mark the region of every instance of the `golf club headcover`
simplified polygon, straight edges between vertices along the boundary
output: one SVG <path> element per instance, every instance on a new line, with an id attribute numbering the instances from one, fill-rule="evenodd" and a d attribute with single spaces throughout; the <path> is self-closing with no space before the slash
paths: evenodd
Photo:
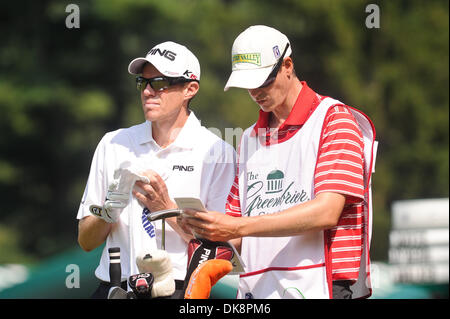
<path id="1" fill-rule="evenodd" d="M 141 274 L 134 275 L 129 277 L 128 282 L 129 285 L 132 291 L 138 300 L 139 299 L 151 299 L 151 294 L 153 286 L 154 280 L 154 276 L 150 273 L 139 273 Z"/>
<path id="2" fill-rule="evenodd" d="M 217 282 L 220 279 L 231 271 L 233 267 L 231 262 L 227 260 L 221 259 L 212 259 L 204 262 L 199 265 L 194 271 L 191 276 L 187 287 L 185 292 L 184 299 L 208 299 L 210 295 L 211 289 Z"/>
<path id="3" fill-rule="evenodd" d="M 215 242 L 211 241 L 201 238 L 194 238 L 196 239 L 191 239 L 188 245 L 188 256 L 187 271 L 186 276 L 184 282 L 184 291 L 186 291 L 190 278 L 192 274 L 199 265 L 208 260 L 213 259 L 224 259 L 230 261 L 234 256 L 233 250 L 228 243 L 224 242 Z"/>
<path id="4" fill-rule="evenodd" d="M 173 275 L 173 271 L 171 261 L 169 256 L 167 252 L 163 250 L 155 250 L 149 253 L 142 253 L 137 256 L 136 261 L 140 273 L 150 273 L 154 276 L 153 286 L 151 292 L 151 298 L 161 297 L 165 297 L 170 296 L 175 292 L 175 281 Z"/>

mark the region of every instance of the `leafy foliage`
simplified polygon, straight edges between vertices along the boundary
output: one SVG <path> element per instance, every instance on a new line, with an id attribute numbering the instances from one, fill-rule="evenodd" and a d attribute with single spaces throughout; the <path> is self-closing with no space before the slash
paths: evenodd
<path id="1" fill-rule="evenodd" d="M 249 25 L 258 24 L 270 25 L 284 32 L 291 39 L 297 75 L 319 93 L 334 97 L 365 112 L 373 119 L 380 144 L 374 181 L 375 218 L 373 251 L 376 258 L 385 259 L 390 205 L 393 200 L 432 197 L 449 197 L 448 125 L 449 93 L 448 58 L 448 1 L 380 1 L 381 25 L 380 29 L 368 29 L 365 25 L 367 1 L 335 1 L 327 0 L 307 1 L 285 0 L 275 2 L 218 0 L 167 0 L 163 1 L 119 0 L 77 1 L 80 11 L 80 29 L 68 29 L 65 25 L 65 3 L 55 0 L 2 3 L 0 13 L 1 38 L 0 59 L 0 153 L 0 191 L 2 195 L 0 222 L 1 246 L 10 245 L 34 258 L 44 257 L 76 244 L 77 223 L 75 216 L 88 174 L 91 159 L 96 145 L 105 132 L 138 123 L 143 120 L 139 98 L 134 89 L 134 78 L 126 72 L 128 64 L 135 56 L 141 56 L 157 43 L 172 40 L 186 45 L 197 55 L 202 65 L 201 90 L 191 105 L 205 126 L 221 129 L 239 127 L 246 128 L 256 120 L 258 107 L 253 104 L 244 90 L 232 89 L 226 93 L 222 90 L 230 71 L 230 50 L 235 37 Z M 9 244 L 5 237 L 15 238 Z"/>

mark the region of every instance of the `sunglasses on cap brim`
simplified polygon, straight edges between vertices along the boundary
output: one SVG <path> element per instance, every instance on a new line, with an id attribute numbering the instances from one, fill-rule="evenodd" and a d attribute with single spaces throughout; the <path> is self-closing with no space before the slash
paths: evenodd
<path id="1" fill-rule="evenodd" d="M 281 56 L 278 60 L 271 72 L 264 83 L 260 86 L 259 87 L 259 88 L 263 88 L 268 86 L 274 82 L 277 76 L 279 70 L 281 66 L 285 55 L 290 44 L 288 42 Z"/>
<path id="2" fill-rule="evenodd" d="M 170 87 L 177 84 L 190 82 L 195 81 L 199 81 L 191 79 L 187 79 L 183 77 L 177 77 L 175 78 L 160 76 L 152 78 L 147 78 L 140 76 L 136 76 L 136 88 L 140 91 L 144 91 L 148 84 L 149 84 L 152 89 L 156 91 L 161 91 Z"/>

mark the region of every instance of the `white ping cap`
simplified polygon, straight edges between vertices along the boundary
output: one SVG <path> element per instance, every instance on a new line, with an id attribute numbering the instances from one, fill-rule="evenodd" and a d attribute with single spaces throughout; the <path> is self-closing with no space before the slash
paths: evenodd
<path id="1" fill-rule="evenodd" d="M 200 80 L 200 65 L 198 60 L 192 52 L 184 46 L 174 42 L 168 41 L 155 46 L 147 53 L 145 57 L 139 57 L 130 62 L 128 69 L 129 74 L 141 74 L 144 66 L 147 63 L 151 63 L 159 72 L 168 77 L 184 77 L 188 79 Z"/>
<path id="2" fill-rule="evenodd" d="M 250 89 L 258 88 L 264 83 L 281 56 L 287 45 L 289 45 L 284 57 L 291 56 L 292 50 L 288 39 L 284 34 L 273 28 L 262 25 L 255 25 L 248 28 L 238 35 L 233 44 L 232 49 L 232 72 L 225 86 L 224 91 L 226 91 L 231 87 Z"/>

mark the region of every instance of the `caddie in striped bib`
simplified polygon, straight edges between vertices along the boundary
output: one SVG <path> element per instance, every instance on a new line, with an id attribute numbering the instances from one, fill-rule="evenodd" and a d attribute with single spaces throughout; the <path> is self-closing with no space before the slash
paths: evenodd
<path id="1" fill-rule="evenodd" d="M 372 212 L 371 175 L 374 169 L 376 149 L 375 129 L 370 119 L 360 111 L 332 98 L 317 94 L 304 81 L 300 81 L 294 69 L 291 44 L 285 35 L 270 27 L 258 25 L 249 27 L 235 39 L 232 49 L 232 72 L 224 89 L 235 87 L 247 89 L 250 96 L 260 107 L 259 117 L 256 123 L 243 132 L 238 151 L 238 170 L 227 201 L 226 214 L 189 212 L 196 218 L 186 219 L 186 225 L 210 240 L 221 241 L 231 240 L 240 249 L 246 272 L 240 275 L 237 298 L 364 298 L 371 295 L 369 250 L 372 224 Z"/>

